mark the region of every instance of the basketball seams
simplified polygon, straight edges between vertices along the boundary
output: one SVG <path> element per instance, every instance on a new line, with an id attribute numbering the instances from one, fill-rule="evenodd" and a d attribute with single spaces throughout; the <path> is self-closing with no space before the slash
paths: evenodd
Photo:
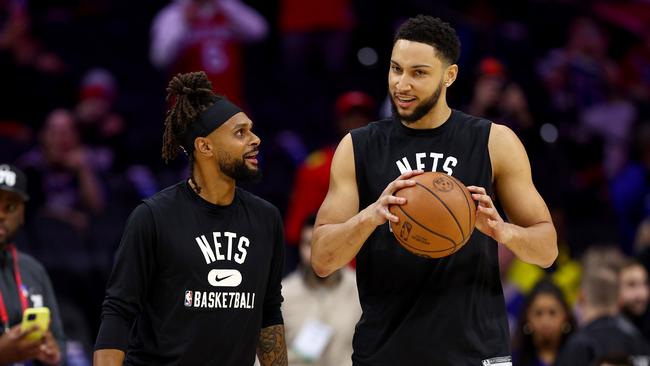
<path id="1" fill-rule="evenodd" d="M 452 210 L 449 207 L 437 194 L 427 187 L 422 184 L 416 181 L 416 185 L 424 189 L 430 193 L 445 207 L 456 223 L 459 230 L 461 234 L 462 239 L 461 243 L 465 243 L 465 235 L 463 231 L 462 227 Z"/>
<path id="2" fill-rule="evenodd" d="M 426 251 L 419 248 L 413 246 L 406 242 L 402 240 L 397 236 L 394 237 L 409 251 L 415 254 L 429 258 L 433 259 L 434 258 L 441 258 L 447 255 L 455 253 L 457 249 L 456 244 L 452 247 L 446 249 L 438 250 Z M 450 253 L 439 257 L 436 256 L 443 252 L 448 252 L 446 251 L 451 251 Z M 431 256 L 424 253 L 435 253 L 436 257 Z"/>
<path id="3" fill-rule="evenodd" d="M 453 246 L 447 249 L 441 250 L 426 251 L 422 250 L 424 252 L 439 252 L 446 251 L 450 249 L 456 250 L 457 244 L 454 240 L 439 233 L 433 231 L 420 223 L 411 216 L 400 206 L 396 206 L 399 210 L 413 222 L 422 228 L 431 233 L 442 238 L 447 240 L 451 242 Z M 398 234 L 394 236 L 401 242 L 411 247 L 408 243 L 406 243 L 400 239 Z"/>
<path id="4" fill-rule="evenodd" d="M 456 252 L 456 247 L 452 247 L 447 249 L 436 251 L 425 251 L 414 247 L 403 241 L 396 236 L 395 238 L 402 244 L 402 246 L 410 252 L 419 256 L 430 259 L 435 259 L 442 258 L 448 255 L 450 255 Z M 441 252 L 446 252 L 448 251 L 452 251 L 447 254 L 439 256 Z M 435 253 L 435 257 L 424 253 Z"/>

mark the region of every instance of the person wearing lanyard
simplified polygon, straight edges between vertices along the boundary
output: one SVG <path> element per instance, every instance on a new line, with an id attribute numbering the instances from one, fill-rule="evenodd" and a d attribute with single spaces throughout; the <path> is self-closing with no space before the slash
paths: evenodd
<path id="1" fill-rule="evenodd" d="M 24 173 L 12 165 L 0 164 L 0 333 L 0 364 L 5 365 L 9 364 L 58 365 L 63 363 L 64 335 L 58 308 L 49 278 L 41 264 L 31 257 L 17 250 L 12 241 L 24 221 L 25 201 L 29 199 L 26 191 L 27 183 Z M 21 331 L 20 326 L 23 312 L 30 307 L 44 307 L 50 308 L 51 318 L 50 328 L 44 337 L 33 341 L 26 339 L 31 330 Z"/>

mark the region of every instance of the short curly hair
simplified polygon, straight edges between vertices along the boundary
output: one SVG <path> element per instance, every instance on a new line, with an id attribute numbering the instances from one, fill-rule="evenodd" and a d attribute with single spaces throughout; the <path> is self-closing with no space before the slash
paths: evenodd
<path id="1" fill-rule="evenodd" d="M 393 45 L 399 40 L 405 40 L 428 44 L 435 48 L 440 54 L 444 60 L 452 64 L 456 63 L 459 57 L 461 44 L 456 32 L 449 24 L 438 18 L 426 15 L 419 15 L 413 18 L 410 18 L 399 27 L 395 35 Z"/>

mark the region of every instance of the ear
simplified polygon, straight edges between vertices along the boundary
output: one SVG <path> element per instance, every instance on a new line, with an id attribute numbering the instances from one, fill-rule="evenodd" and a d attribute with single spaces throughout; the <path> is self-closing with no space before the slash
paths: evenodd
<path id="1" fill-rule="evenodd" d="M 211 143 L 207 138 L 203 137 L 197 137 L 194 142 L 195 152 L 197 155 L 205 157 L 209 157 L 213 156 L 213 148 Z"/>
<path id="2" fill-rule="evenodd" d="M 445 71 L 444 78 L 444 82 L 443 82 L 446 87 L 450 87 L 456 79 L 458 72 L 458 65 L 456 64 L 452 64 L 447 67 Z"/>

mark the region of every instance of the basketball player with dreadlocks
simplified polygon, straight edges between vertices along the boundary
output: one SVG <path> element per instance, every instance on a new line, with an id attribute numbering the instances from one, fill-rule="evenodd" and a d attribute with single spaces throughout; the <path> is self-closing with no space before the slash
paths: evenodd
<path id="1" fill-rule="evenodd" d="M 166 162 L 175 157 L 181 148 L 187 153 L 190 163 L 190 177 L 156 194 L 139 205 L 128 219 L 108 285 L 102 313 L 102 322 L 95 347 L 94 365 L 254 365 L 256 352 L 262 365 L 287 365 L 283 320 L 280 310 L 282 300 L 280 284 L 284 259 L 283 229 L 279 212 L 273 205 L 235 186 L 237 181 L 256 180 L 261 175 L 256 158 L 261 140 L 252 132 L 252 122 L 236 105 L 214 94 L 204 72 L 176 75 L 166 90 L 173 105 L 167 112 L 162 156 Z"/>

